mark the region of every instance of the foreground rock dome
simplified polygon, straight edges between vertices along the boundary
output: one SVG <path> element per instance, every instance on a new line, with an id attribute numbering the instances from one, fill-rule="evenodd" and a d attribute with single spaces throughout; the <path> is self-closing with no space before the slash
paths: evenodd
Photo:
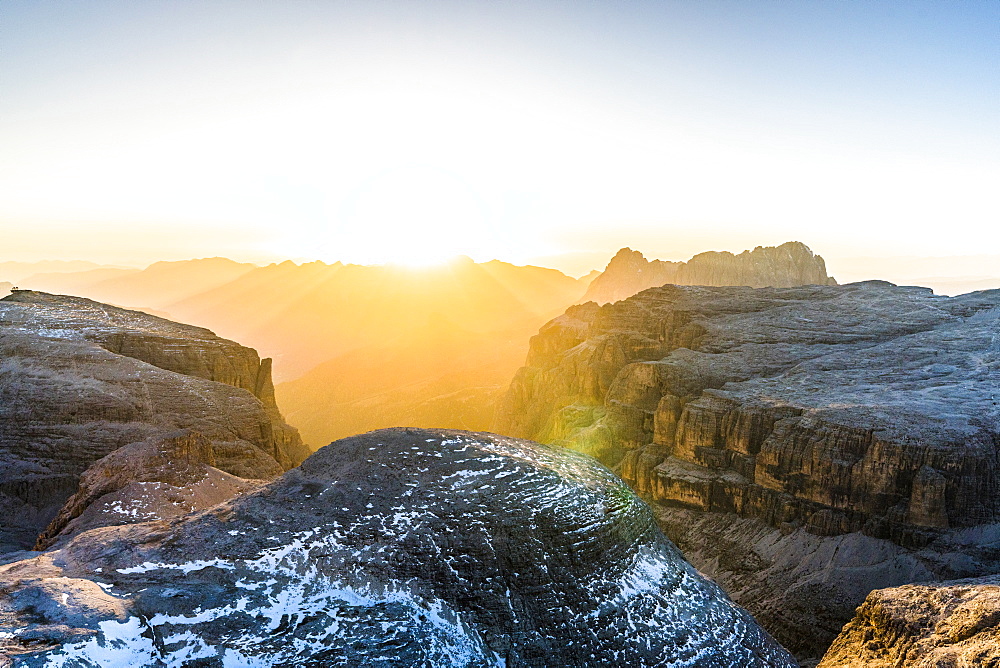
<path id="1" fill-rule="evenodd" d="M 0 569 L 0 654 L 24 666 L 266 666 L 395 665 L 404 666 L 795 666 L 793 659 L 715 585 L 692 568 L 657 528 L 649 508 L 609 471 L 588 456 L 524 440 L 460 431 L 389 429 L 338 440 L 264 488 L 185 518 L 85 531 L 63 548 Z"/>

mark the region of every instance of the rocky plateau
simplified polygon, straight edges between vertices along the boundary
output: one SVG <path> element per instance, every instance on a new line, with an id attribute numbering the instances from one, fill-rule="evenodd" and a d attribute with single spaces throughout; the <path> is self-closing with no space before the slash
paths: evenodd
<path id="1" fill-rule="evenodd" d="M 697 568 L 714 578 L 769 631 L 804 660 L 820 657 L 872 590 L 920 582 L 976 577 L 1000 571 L 1000 407 L 1000 290 L 943 298 L 926 289 L 869 282 L 852 284 L 774 288 L 662 286 L 610 305 L 577 305 L 541 329 L 506 395 L 496 430 L 503 433 L 561 445 L 598 456 L 652 504 L 662 527 Z"/>
<path id="2" fill-rule="evenodd" d="M 295 430 L 284 422 L 274 401 L 269 359 L 261 360 L 253 350 L 214 335 L 211 331 L 83 299 L 17 290 L 0 301 L 0 500 L 8 513 L 0 528 L 0 554 L 54 545 L 87 528 L 169 516 L 207 507 L 274 477 L 302 461 L 309 454 Z"/>

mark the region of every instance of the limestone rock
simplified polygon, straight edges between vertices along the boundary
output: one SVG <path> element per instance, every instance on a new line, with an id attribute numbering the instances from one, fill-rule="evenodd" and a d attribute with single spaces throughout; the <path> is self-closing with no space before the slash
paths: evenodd
<path id="1" fill-rule="evenodd" d="M 274 400 L 269 360 L 261 361 L 255 352 L 202 329 L 82 299 L 20 290 L 0 301 L 0 495 L 9 519 L 0 526 L 0 552 L 30 547 L 71 496 L 80 491 L 72 507 L 42 540 L 44 544 L 65 528 L 65 523 L 82 512 L 80 499 L 91 499 L 89 492 L 77 490 L 81 475 L 98 460 L 124 447 L 122 453 L 141 452 L 129 444 L 160 442 L 180 429 L 210 440 L 213 468 L 241 478 L 271 478 L 303 460 L 306 452 L 295 430 L 283 422 Z"/>
<path id="2" fill-rule="evenodd" d="M 604 304 L 620 301 L 647 289 L 667 284 L 719 286 L 782 287 L 815 284 L 819 285 L 836 284 L 835 280 L 827 275 L 825 261 L 800 242 L 788 242 L 776 247 L 759 247 L 735 255 L 727 251 L 711 251 L 698 254 L 686 262 L 674 262 L 658 260 L 647 261 L 639 251 L 623 248 L 611 260 L 603 273 L 593 280 L 583 300 Z"/>
<path id="3" fill-rule="evenodd" d="M 1000 575 L 983 578 L 897 587 L 872 592 L 858 609 L 855 617 L 842 631 L 820 663 L 818 668 L 995 668 L 1000 665 Z"/>
<path id="4" fill-rule="evenodd" d="M 205 509 L 258 486 L 260 482 L 236 476 L 215 468 L 215 447 L 228 449 L 230 444 L 216 443 L 188 430 L 156 435 L 148 439 L 121 447 L 94 463 L 83 473 L 76 493 L 66 501 L 56 517 L 41 534 L 35 549 L 48 549 L 58 540 L 95 527 L 135 523 L 181 516 L 193 511 Z M 260 477 L 274 477 L 282 472 L 275 461 L 260 449 L 248 446 L 243 449 L 242 471 L 252 471 Z"/>
<path id="5" fill-rule="evenodd" d="M 545 326 L 533 340 L 527 366 L 519 370 L 504 400 L 497 431 L 595 453 L 656 506 L 663 526 L 699 568 L 711 574 L 787 646 L 805 656 L 818 657 L 870 590 L 914 581 L 983 575 L 997 566 L 997 555 L 964 539 L 963 534 L 1000 521 L 1000 389 L 1000 291 L 939 298 L 926 289 L 870 282 L 848 285 L 761 289 L 663 286 L 599 308 L 592 304 L 575 308 Z M 866 570 L 863 578 L 815 578 L 833 557 L 826 546 L 840 543 L 842 536 L 857 536 L 866 547 L 838 556 L 866 569 L 864 550 L 895 555 L 898 566 Z M 741 517 L 758 528 L 687 532 L 695 517 L 729 526 Z M 786 545 L 796 564 L 767 548 L 755 554 L 758 543 Z M 745 569 L 736 554 L 745 554 L 759 566 Z M 792 550 L 785 536 L 802 535 L 802 542 Z"/>
<path id="6" fill-rule="evenodd" d="M 8 653 L 24 666 L 94 661 L 135 666 L 172 665 L 290 665 L 525 666 L 663 665 L 736 668 L 795 666 L 794 661 L 715 585 L 694 570 L 658 530 L 647 506 L 595 460 L 563 449 L 488 434 L 437 430 L 393 429 L 352 437 L 333 443 L 267 487 L 184 519 L 86 531 L 58 552 L 0 567 L 0 637 L 7 637 Z M 117 599 L 128 617 L 102 622 L 105 616 L 53 609 L 34 617 L 25 613 L 23 590 L 66 579 L 94 582 Z M 75 638 L 61 630 L 46 639 L 43 631 L 58 622 L 78 626 Z M 19 645 L 27 633 L 35 644 Z"/>

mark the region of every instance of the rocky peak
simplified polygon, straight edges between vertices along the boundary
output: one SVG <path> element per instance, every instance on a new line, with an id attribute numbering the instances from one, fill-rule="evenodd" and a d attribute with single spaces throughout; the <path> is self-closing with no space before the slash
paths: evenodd
<path id="1" fill-rule="evenodd" d="M 618 251 L 608 264 L 608 268 L 613 267 L 617 269 L 621 269 L 632 268 L 640 270 L 649 264 L 641 252 L 633 250 L 626 246 Z"/>
<path id="2" fill-rule="evenodd" d="M 624 247 L 612 258 L 604 272 L 593 281 L 583 299 L 601 304 L 619 301 L 646 289 L 667 284 L 723 286 L 728 285 L 743 285 L 753 287 L 787 287 L 811 284 L 825 285 L 836 283 L 827 274 L 824 259 L 814 254 L 803 242 L 791 241 L 776 247 L 759 247 L 735 255 L 727 251 L 711 251 L 698 254 L 686 262 L 649 261 L 639 252 Z"/>

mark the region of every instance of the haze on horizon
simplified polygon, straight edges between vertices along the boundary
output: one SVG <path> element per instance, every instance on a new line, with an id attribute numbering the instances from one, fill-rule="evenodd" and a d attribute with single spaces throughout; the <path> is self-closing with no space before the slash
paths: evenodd
<path id="1" fill-rule="evenodd" d="M 509 2 L 257 3 L 221 2 L 13 2 L 0 7 L 0 216 L 5 260 L 76 259 L 135 266 L 159 260 L 222 255 L 244 261 L 302 260 L 427 263 L 458 255 L 556 267 L 576 275 L 604 265 L 617 248 L 631 246 L 651 257 L 680 260 L 707 249 L 736 251 L 798 238 L 826 257 L 833 275 L 855 257 L 988 255 L 1000 253 L 1000 211 L 995 192 L 1000 176 L 1000 38 L 1000 4 L 989 2 L 943 3 Z"/>

